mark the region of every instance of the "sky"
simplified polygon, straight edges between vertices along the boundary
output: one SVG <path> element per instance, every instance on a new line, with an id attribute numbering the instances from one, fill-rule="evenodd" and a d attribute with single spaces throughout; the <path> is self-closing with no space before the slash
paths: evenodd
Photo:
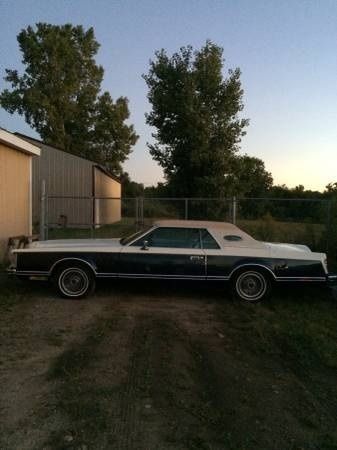
<path id="1" fill-rule="evenodd" d="M 261 158 L 272 175 L 276 184 L 285 184 L 291 187 L 301 184 L 308 189 L 323 190 L 328 183 L 337 181 L 337 1 L 331 0 L 133 0 L 0 0 L 0 91 L 6 86 L 3 77 L 7 68 L 23 70 L 16 37 L 20 30 L 38 22 L 82 24 L 85 28 L 94 27 L 96 39 L 101 45 L 96 60 L 106 69 L 102 88 L 109 91 L 114 99 L 120 96 L 128 96 L 131 115 L 130 119 L 140 137 L 124 168 L 134 180 L 149 186 L 163 180 L 162 169 L 152 160 L 147 148 L 147 142 L 151 142 L 153 130 L 145 124 L 145 113 L 151 111 L 147 98 L 147 87 L 141 75 L 147 72 L 155 51 L 164 47 L 170 55 L 186 44 L 200 49 L 208 38 L 224 48 L 224 77 L 230 68 L 241 67 L 244 92 L 244 116 L 251 121 L 241 145 L 241 152 Z M 12 131 L 38 136 L 25 122 L 23 117 L 0 109 L 0 126 Z"/>

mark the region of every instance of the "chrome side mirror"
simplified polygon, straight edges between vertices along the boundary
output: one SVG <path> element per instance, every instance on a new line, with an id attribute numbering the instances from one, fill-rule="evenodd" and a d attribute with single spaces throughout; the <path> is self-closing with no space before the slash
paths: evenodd
<path id="1" fill-rule="evenodd" d="M 143 247 L 142 245 L 141 250 L 149 250 L 148 241 L 146 240 L 143 241 Z"/>

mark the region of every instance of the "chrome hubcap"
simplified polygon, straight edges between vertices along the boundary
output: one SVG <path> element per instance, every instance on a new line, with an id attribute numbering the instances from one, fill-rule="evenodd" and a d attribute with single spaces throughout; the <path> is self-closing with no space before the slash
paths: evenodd
<path id="1" fill-rule="evenodd" d="M 68 296 L 72 296 L 76 297 L 84 294 L 88 288 L 89 284 L 89 280 L 87 274 L 82 269 L 76 268 L 69 268 L 62 272 L 59 281 L 59 286 L 61 290 L 64 294 Z"/>
<path id="2" fill-rule="evenodd" d="M 265 279 L 261 273 L 255 272 L 246 272 L 241 274 L 238 278 L 236 282 L 236 289 L 241 298 L 251 301 L 259 300 L 265 293 L 267 289 L 267 284 Z"/>

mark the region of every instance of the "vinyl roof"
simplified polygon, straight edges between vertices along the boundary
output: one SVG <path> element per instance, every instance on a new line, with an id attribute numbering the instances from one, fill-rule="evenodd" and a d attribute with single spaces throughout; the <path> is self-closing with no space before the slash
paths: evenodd
<path id="1" fill-rule="evenodd" d="M 223 239 L 226 235 L 231 236 L 238 236 L 242 239 L 239 241 L 229 243 L 233 246 L 238 247 L 244 247 L 248 245 L 255 247 L 263 247 L 263 244 L 256 240 L 251 236 L 233 224 L 228 222 L 210 221 L 184 220 L 161 220 L 154 222 L 154 226 L 167 227 L 197 228 L 204 228 L 212 231 L 212 234 L 218 237 L 218 243 L 219 241 L 223 247 L 224 243 Z"/>
<path id="2" fill-rule="evenodd" d="M 186 220 L 159 220 L 154 223 L 155 226 L 175 227 L 204 228 L 214 229 L 238 233 L 243 233 L 237 226 L 233 224 L 228 222 L 208 221 Z"/>

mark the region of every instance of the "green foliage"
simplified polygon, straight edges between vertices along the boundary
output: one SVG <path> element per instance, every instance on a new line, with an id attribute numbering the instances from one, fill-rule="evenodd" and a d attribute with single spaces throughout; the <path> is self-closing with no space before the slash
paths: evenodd
<path id="1" fill-rule="evenodd" d="M 124 123 L 129 117 L 128 100 L 124 97 L 120 97 L 114 102 L 108 92 L 100 93 L 104 71 L 102 67 L 97 65 L 94 58 L 99 47 L 92 27 L 85 31 L 82 26 L 67 24 L 59 26 L 39 22 L 35 29 L 31 26 L 21 31 L 17 37 L 25 68 L 23 75 L 19 75 L 18 71 L 7 69 L 5 80 L 11 84 L 12 90 L 4 89 L 0 95 L 0 105 L 11 114 L 15 112 L 25 116 L 26 122 L 34 128 L 45 142 L 80 156 L 91 159 L 103 164 L 116 173 L 121 173 L 121 163 L 126 159 L 137 140 L 137 136 L 132 126 Z"/>
<path id="2" fill-rule="evenodd" d="M 144 185 L 131 180 L 129 175 L 126 171 L 120 176 L 120 180 L 122 184 L 122 197 L 136 198 L 144 195 Z"/>
<path id="3" fill-rule="evenodd" d="M 143 76 L 149 88 L 148 98 L 152 106 L 152 110 L 146 117 L 147 123 L 156 128 L 156 143 L 148 146 L 152 157 L 163 167 L 165 176 L 173 194 L 192 197 L 204 196 L 222 197 L 228 194 L 233 185 L 232 177 L 236 154 L 242 137 L 245 133 L 244 129 L 248 124 L 248 120 L 238 117 L 243 108 L 242 98 L 243 94 L 240 79 L 241 72 L 238 68 L 228 71 L 228 77 L 224 79 L 222 74 L 223 66 L 223 49 L 208 40 L 200 51 L 193 51 L 192 47 L 183 47 L 170 58 L 163 49 L 155 53 L 156 59 L 150 63 L 149 73 Z"/>
<path id="4" fill-rule="evenodd" d="M 337 182 L 333 182 L 335 183 L 329 183 L 326 187 L 326 191 L 325 191 L 328 195 L 329 196 L 337 196 Z"/>
<path id="5" fill-rule="evenodd" d="M 245 155 L 241 156 L 237 156 L 234 161 L 235 165 L 234 174 L 234 193 L 238 195 L 244 195 L 247 197 L 258 197 L 266 195 L 269 192 L 273 185 L 273 179 L 271 173 L 266 171 L 264 162 L 258 158 Z"/>
<path id="6" fill-rule="evenodd" d="M 299 244 L 303 244 L 309 246 L 312 251 L 326 251 L 326 230 L 324 225 L 314 224 L 308 224 L 293 222 L 281 222 L 274 219 L 270 214 L 267 214 L 260 219 L 256 220 L 245 220 L 241 219 L 237 221 L 238 226 L 250 234 L 256 239 L 271 242 L 283 242 Z"/>

